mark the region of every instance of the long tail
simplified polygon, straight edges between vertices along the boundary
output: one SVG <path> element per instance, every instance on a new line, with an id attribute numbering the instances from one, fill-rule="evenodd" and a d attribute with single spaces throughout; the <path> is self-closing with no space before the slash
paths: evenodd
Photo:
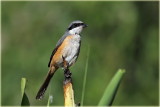
<path id="1" fill-rule="evenodd" d="M 38 92 L 36 96 L 36 99 L 40 99 L 39 100 L 43 98 L 44 94 L 47 89 L 47 88 L 52 77 L 57 69 L 53 68 L 55 69 L 49 70 L 49 71 L 45 80 Z"/>

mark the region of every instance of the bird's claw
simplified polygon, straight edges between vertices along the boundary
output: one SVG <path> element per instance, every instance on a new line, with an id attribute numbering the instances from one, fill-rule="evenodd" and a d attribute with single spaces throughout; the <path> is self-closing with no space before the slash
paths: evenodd
<path id="1" fill-rule="evenodd" d="M 65 69 L 64 74 L 66 78 L 70 78 L 72 74 L 69 69 Z"/>

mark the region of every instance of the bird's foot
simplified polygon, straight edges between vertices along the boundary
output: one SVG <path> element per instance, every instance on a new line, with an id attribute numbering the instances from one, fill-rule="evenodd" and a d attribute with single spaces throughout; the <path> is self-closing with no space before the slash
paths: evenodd
<path id="1" fill-rule="evenodd" d="M 71 73 L 69 69 L 67 69 L 69 68 L 65 69 L 64 74 L 66 78 L 71 78 L 72 73 Z"/>

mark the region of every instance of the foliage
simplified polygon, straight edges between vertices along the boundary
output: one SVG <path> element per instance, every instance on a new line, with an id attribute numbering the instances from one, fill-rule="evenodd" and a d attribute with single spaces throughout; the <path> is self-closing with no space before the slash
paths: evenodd
<path id="1" fill-rule="evenodd" d="M 118 71 L 112 79 L 111 81 L 105 90 L 105 91 L 98 105 L 99 106 L 111 106 L 114 100 L 116 94 L 119 86 L 124 73 L 125 73 L 125 70 L 123 70 L 119 69 Z"/>
<path id="2" fill-rule="evenodd" d="M 29 100 L 27 96 L 25 91 L 26 85 L 26 78 L 22 78 L 21 81 L 21 90 L 22 98 L 21 105 L 24 106 L 29 106 L 30 105 Z"/>

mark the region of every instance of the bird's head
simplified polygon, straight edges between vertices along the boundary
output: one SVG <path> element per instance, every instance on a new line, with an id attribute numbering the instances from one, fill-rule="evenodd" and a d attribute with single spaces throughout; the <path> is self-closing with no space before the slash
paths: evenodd
<path id="1" fill-rule="evenodd" d="M 73 21 L 69 26 L 67 30 L 70 34 L 80 34 L 82 32 L 83 28 L 87 27 L 89 25 L 87 25 L 81 21 Z"/>

